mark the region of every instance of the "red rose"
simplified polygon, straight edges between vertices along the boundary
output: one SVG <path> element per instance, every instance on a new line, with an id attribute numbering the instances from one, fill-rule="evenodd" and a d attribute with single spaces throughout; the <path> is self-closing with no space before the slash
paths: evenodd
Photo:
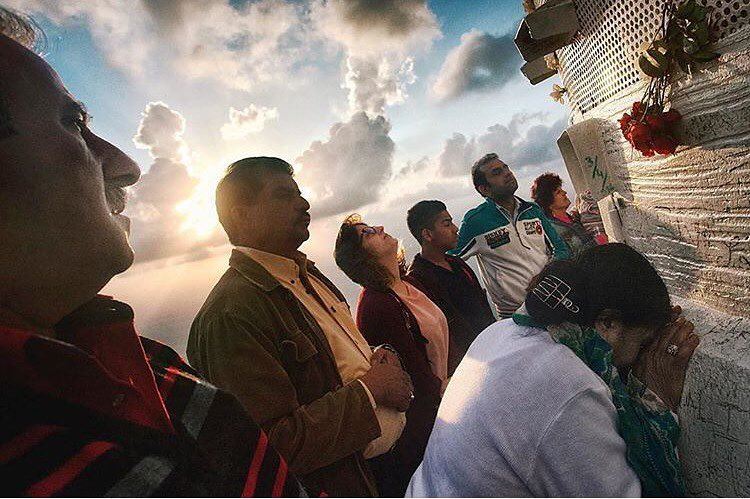
<path id="1" fill-rule="evenodd" d="M 651 142 L 652 138 L 652 131 L 650 127 L 644 123 L 640 122 L 636 122 L 632 124 L 630 131 L 630 141 L 633 146 L 645 156 L 652 156 L 653 154 L 652 146 Z"/>
<path id="2" fill-rule="evenodd" d="M 680 112 L 673 108 L 663 114 L 664 121 L 669 124 L 674 124 L 680 121 L 682 117 Z"/>
<path id="3" fill-rule="evenodd" d="M 627 137 L 629 133 L 630 123 L 632 122 L 632 118 L 628 113 L 624 113 L 622 117 L 618 120 L 619 122 L 622 133 Z"/>
<path id="4" fill-rule="evenodd" d="M 664 134 L 662 135 L 658 135 L 652 138 L 652 145 L 655 152 L 663 155 L 667 155 L 674 154 L 678 145 L 677 141 L 673 137 L 669 135 Z"/>
<path id="5" fill-rule="evenodd" d="M 654 115 L 653 114 L 649 114 L 645 116 L 645 123 L 654 131 L 660 131 L 664 129 L 666 125 L 666 122 L 662 114 L 658 114 Z"/>

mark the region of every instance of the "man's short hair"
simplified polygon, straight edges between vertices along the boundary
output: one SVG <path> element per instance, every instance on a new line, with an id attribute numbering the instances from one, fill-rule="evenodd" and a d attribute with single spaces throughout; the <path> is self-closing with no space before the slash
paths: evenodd
<path id="1" fill-rule="evenodd" d="M 424 200 L 417 203 L 407 211 L 407 225 L 412 235 L 416 238 L 420 245 L 422 244 L 422 229 L 433 230 L 438 215 L 443 211 L 447 210 L 446 206 L 443 202 L 436 200 Z"/>
<path id="2" fill-rule="evenodd" d="M 485 174 L 481 169 L 484 166 L 494 161 L 500 159 L 496 153 L 488 153 L 474 163 L 471 170 L 473 184 L 476 190 L 480 186 L 488 184 Z"/>
<path id="3" fill-rule="evenodd" d="M 219 220 L 226 232 L 231 243 L 235 244 L 234 236 L 229 217 L 232 207 L 239 205 L 248 205 L 253 203 L 265 185 L 263 177 L 269 173 L 279 173 L 293 176 L 294 168 L 284 160 L 273 157 L 251 157 L 239 160 L 229 165 L 225 174 L 218 184 L 216 190 L 216 207 Z"/>

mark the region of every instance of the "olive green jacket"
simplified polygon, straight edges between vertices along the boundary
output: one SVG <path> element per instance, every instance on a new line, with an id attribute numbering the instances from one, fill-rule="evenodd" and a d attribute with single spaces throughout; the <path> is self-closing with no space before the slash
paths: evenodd
<path id="1" fill-rule="evenodd" d="M 252 417 L 268 433 L 270 442 L 285 459 L 311 493 L 323 491 L 332 496 L 376 496 L 374 481 L 361 452 L 369 442 L 380 435 L 380 428 L 368 396 L 360 382 L 343 385 L 327 339 L 318 324 L 298 300 L 259 264 L 239 251 L 233 250 L 230 260 L 230 267 L 215 286 L 192 324 L 187 349 L 188 361 L 211 383 L 234 394 Z M 309 262 L 308 271 L 326 283 L 345 305 L 343 294 Z"/>

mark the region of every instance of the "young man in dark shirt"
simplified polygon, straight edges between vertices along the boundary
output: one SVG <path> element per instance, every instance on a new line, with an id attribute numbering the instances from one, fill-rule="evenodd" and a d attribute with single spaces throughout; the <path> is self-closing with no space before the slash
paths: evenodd
<path id="1" fill-rule="evenodd" d="M 410 231 L 420 244 L 421 252 L 416 255 L 407 274 L 443 312 L 448 320 L 450 338 L 449 369 L 450 373 L 462 358 L 477 335 L 495 320 L 484 290 L 470 267 L 460 258 L 445 253 L 455 248 L 458 240 L 458 230 L 444 203 L 435 200 L 419 202 L 408 211 L 407 222 Z"/>

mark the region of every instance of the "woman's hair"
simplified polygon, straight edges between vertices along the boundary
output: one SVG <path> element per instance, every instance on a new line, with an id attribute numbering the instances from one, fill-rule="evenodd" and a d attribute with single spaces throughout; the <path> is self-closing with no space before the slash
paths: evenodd
<path id="1" fill-rule="evenodd" d="M 339 268 L 354 282 L 366 288 L 370 288 L 385 292 L 392 283 L 393 277 L 386 267 L 379 263 L 376 257 L 365 250 L 362 244 L 362 239 L 357 226 L 363 224 L 362 219 L 359 214 L 352 214 L 345 219 L 341 226 L 335 243 L 334 258 Z M 398 252 L 399 268 L 401 274 L 405 274 L 405 261 L 402 249 Z"/>
<path id="2" fill-rule="evenodd" d="M 599 315 L 606 309 L 614 310 L 626 326 L 661 327 L 667 323 L 671 313 L 670 300 L 665 284 L 649 261 L 637 251 L 622 243 L 611 243 L 584 250 L 576 260 L 556 260 L 548 264 L 531 282 L 525 302 L 528 313 L 536 321 L 545 325 L 569 322 L 586 327 L 592 326 Z"/>
<path id="3" fill-rule="evenodd" d="M 548 172 L 541 175 L 534 180 L 531 189 L 531 197 L 543 210 L 548 216 L 552 215 L 550 207 L 554 199 L 554 194 L 556 190 L 562 186 L 562 179 L 556 174 Z"/>

